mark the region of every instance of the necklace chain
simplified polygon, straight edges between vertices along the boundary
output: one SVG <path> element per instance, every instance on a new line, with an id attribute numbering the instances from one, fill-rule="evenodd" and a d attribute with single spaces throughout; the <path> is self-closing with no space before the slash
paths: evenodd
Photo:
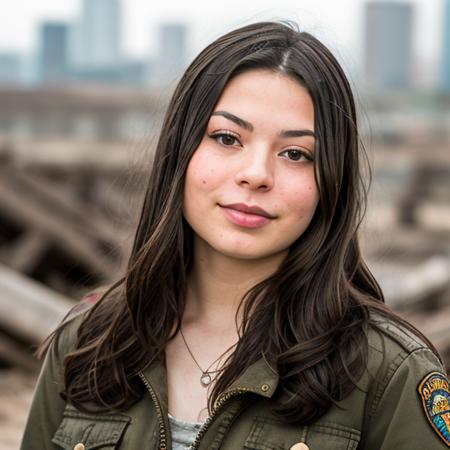
<path id="1" fill-rule="evenodd" d="M 192 358 L 195 363 L 198 367 L 202 373 L 201 377 L 200 378 L 200 383 L 204 388 L 208 387 L 212 380 L 211 375 L 211 374 L 215 374 L 221 371 L 221 369 L 211 371 L 209 370 L 213 364 L 222 358 L 223 354 L 221 355 L 210 364 L 206 370 L 203 370 L 202 368 L 197 361 L 192 352 L 188 344 L 187 343 L 183 333 L 180 325 L 180 333 L 188 351 Z"/>

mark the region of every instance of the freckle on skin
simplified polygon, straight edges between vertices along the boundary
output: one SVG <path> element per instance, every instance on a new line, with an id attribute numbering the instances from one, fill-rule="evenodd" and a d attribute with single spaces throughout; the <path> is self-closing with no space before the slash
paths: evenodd
<path id="1" fill-rule="evenodd" d="M 202 184 L 206 184 L 206 180 L 202 180 Z"/>

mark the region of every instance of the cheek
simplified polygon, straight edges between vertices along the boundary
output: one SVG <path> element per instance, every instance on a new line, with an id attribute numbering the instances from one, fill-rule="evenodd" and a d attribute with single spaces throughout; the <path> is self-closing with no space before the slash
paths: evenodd
<path id="1" fill-rule="evenodd" d="M 301 216 L 310 215 L 312 216 L 317 206 L 319 199 L 318 191 L 314 181 L 303 183 L 300 185 L 284 191 L 284 195 L 287 200 L 285 204 L 288 210 L 298 212 Z"/>
<path id="2" fill-rule="evenodd" d="M 207 154 L 199 149 L 195 152 L 190 161 L 187 169 L 186 178 L 186 187 L 189 189 L 194 189 L 196 188 L 204 190 L 212 187 L 217 177 L 217 169 L 213 161 L 207 157 Z"/>

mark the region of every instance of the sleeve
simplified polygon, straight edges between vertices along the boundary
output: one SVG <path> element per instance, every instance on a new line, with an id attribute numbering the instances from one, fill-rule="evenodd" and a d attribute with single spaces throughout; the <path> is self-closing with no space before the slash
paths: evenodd
<path id="1" fill-rule="evenodd" d="M 64 400 L 59 395 L 64 386 L 62 374 L 62 361 L 58 352 L 57 338 L 52 343 L 45 357 L 37 382 L 33 398 L 21 444 L 20 450 L 54 450 L 58 448 L 51 441 L 54 434 L 61 422 L 65 404 Z"/>
<path id="2" fill-rule="evenodd" d="M 366 431 L 364 450 L 441 450 L 450 448 L 450 411 L 449 406 L 450 396 L 448 378 L 438 358 L 427 348 L 421 348 L 410 353 L 401 363 L 397 365 L 384 387 L 375 398 L 371 416 Z"/>
<path id="3" fill-rule="evenodd" d="M 64 327 L 61 332 L 52 342 L 45 357 L 36 385 L 21 444 L 20 450 L 55 450 L 60 448 L 51 442 L 56 431 L 61 423 L 66 404 L 59 394 L 64 390 L 63 363 L 63 357 L 73 347 L 76 331 L 83 320 L 85 315 L 101 296 L 99 292 L 93 292 L 84 297 L 71 309 L 63 320 Z"/>

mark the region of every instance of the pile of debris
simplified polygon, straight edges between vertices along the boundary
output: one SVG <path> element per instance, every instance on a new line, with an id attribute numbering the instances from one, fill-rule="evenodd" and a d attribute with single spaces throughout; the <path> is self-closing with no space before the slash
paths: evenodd
<path id="1" fill-rule="evenodd" d="M 11 158 L 0 167 L 0 289 L 3 294 L 0 298 L 0 365 L 4 367 L 20 367 L 26 370 L 36 370 L 38 365 L 29 348 L 40 342 L 60 320 L 68 309 L 87 292 L 103 284 L 108 284 L 118 279 L 124 270 L 138 211 L 130 211 L 130 204 L 139 205 L 143 191 L 142 184 L 130 183 L 120 165 L 116 168 L 98 166 L 95 170 L 83 164 L 23 165 Z M 445 247 L 441 255 L 435 247 L 431 254 L 411 264 L 395 257 L 391 240 L 384 243 L 381 238 L 373 247 L 380 252 L 384 246 L 390 246 L 391 259 L 381 258 L 368 246 L 375 274 L 382 286 L 388 303 L 401 315 L 411 321 L 431 339 L 450 363 L 450 262 Z M 404 228 L 395 230 L 395 242 L 404 247 L 421 248 L 413 242 L 425 241 L 419 230 Z M 139 173 L 130 174 L 139 178 Z"/>

